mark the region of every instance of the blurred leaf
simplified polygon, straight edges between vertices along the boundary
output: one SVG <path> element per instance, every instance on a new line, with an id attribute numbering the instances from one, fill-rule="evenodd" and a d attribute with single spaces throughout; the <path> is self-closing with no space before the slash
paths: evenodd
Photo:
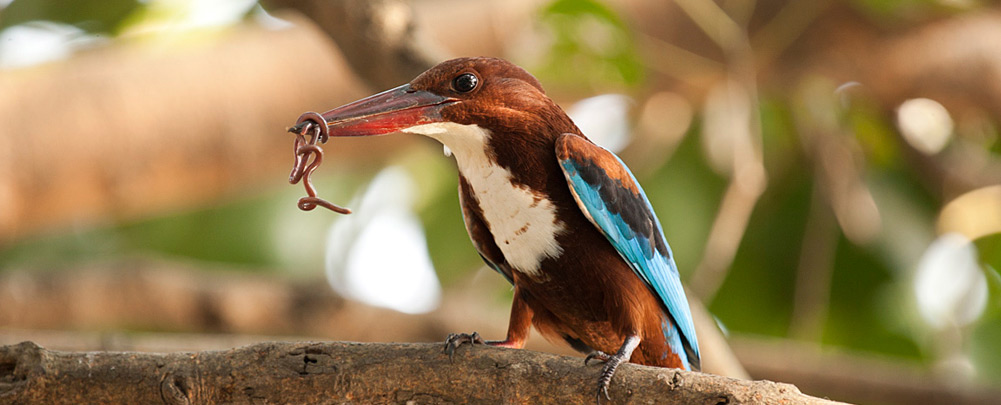
<path id="1" fill-rule="evenodd" d="M 451 174 L 451 187 L 443 187 L 425 207 L 421 210 L 420 215 L 426 229 L 428 249 L 442 285 L 446 286 L 467 275 L 477 268 L 485 264 L 477 254 L 465 229 L 458 198 L 456 174 Z"/>
<path id="2" fill-rule="evenodd" d="M 986 277 L 989 296 L 986 310 L 984 314 L 985 318 L 992 318 L 1001 317 L 1001 275 L 992 265 L 986 265 L 984 268 L 984 272 Z"/>
<path id="3" fill-rule="evenodd" d="M 933 0 L 852 0 L 853 5 L 859 10 L 870 17 L 874 21 L 883 25 L 896 24 L 907 22 L 919 22 L 949 12 L 975 8 L 979 6 L 977 0 L 965 2 Z"/>
<path id="4" fill-rule="evenodd" d="M 920 357 L 922 353 L 916 342 L 895 324 L 886 320 L 901 317 L 904 309 L 893 304 L 897 301 L 886 295 L 898 281 L 895 277 L 896 273 L 890 268 L 877 251 L 852 244 L 842 237 L 838 245 L 832 279 L 829 314 L 824 332 L 823 343 L 907 357 Z"/>
<path id="5" fill-rule="evenodd" d="M 119 230 L 129 249 L 135 251 L 156 251 L 167 254 L 194 258 L 207 261 L 237 263 L 256 267 L 277 265 L 272 246 L 272 235 L 262 231 L 269 228 L 270 219 L 266 214 L 271 204 L 278 203 L 273 199 L 253 198 L 181 214 L 152 219 L 122 226 Z"/>
<path id="6" fill-rule="evenodd" d="M 145 3 L 137 0 L 13 0 L 0 14 L 0 29 L 36 20 L 43 20 L 73 25 L 90 33 L 113 33 L 121 21 L 141 7 L 145 7 Z"/>
<path id="7" fill-rule="evenodd" d="M 764 97 L 759 101 L 763 156 L 763 161 L 768 174 L 781 176 L 786 170 L 802 170 L 799 157 L 801 153 L 801 147 L 788 106 L 783 100 L 771 97 Z"/>
<path id="8" fill-rule="evenodd" d="M 974 243 L 980 253 L 980 260 L 984 263 L 996 269 L 1001 269 L 1001 233 L 997 233 L 986 236 L 976 239 Z"/>
<path id="9" fill-rule="evenodd" d="M 729 274 L 710 306 L 711 310 L 732 330 L 743 332 L 776 336 L 786 336 L 793 306 L 793 290 L 801 243 L 810 205 L 812 170 L 791 170 L 777 175 L 770 172 L 769 186 L 761 197 L 751 217 Z"/>
<path id="10" fill-rule="evenodd" d="M 65 265 L 115 254 L 121 251 L 123 242 L 117 234 L 109 229 L 99 229 L 80 232 L 70 232 L 53 235 L 45 235 L 18 241 L 13 244 L 0 249 L 0 271 L 16 268 L 50 268 L 61 267 Z"/>
<path id="11" fill-rule="evenodd" d="M 546 57 L 540 73 L 547 81 L 557 81 L 567 83 L 584 83 L 593 82 L 597 79 L 604 82 L 631 85 L 638 84 L 643 78 L 644 71 L 635 47 L 633 37 L 629 27 L 615 11 L 599 1 L 591 0 L 555 0 L 541 11 L 541 20 L 544 26 L 550 30 L 554 41 Z"/>
<path id="12" fill-rule="evenodd" d="M 973 331 L 969 338 L 969 359 L 973 362 L 979 377 L 985 380 L 992 381 L 996 385 L 1001 379 L 1001 350 L 998 350 L 998 342 L 1001 342 L 1001 315 L 995 314 L 994 316 L 984 319 Z"/>
<path id="13" fill-rule="evenodd" d="M 870 105 L 866 102 L 853 102 L 852 106 L 848 113 L 848 119 L 850 127 L 864 150 L 872 165 L 883 167 L 888 167 L 900 161 L 899 145 L 895 138 L 895 130 L 879 113 L 875 106 Z"/>
<path id="14" fill-rule="evenodd" d="M 993 122 L 989 122 L 983 132 L 983 136 L 984 141 L 983 144 L 985 149 L 997 157 L 1001 155 L 1001 135 L 999 132 L 998 125 Z"/>

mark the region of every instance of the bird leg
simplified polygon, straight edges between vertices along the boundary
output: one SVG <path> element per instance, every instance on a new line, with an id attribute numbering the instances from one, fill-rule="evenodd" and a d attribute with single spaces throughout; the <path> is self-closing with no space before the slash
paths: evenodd
<path id="1" fill-rule="evenodd" d="M 452 355 L 457 347 L 467 343 L 472 344 L 484 344 L 497 347 L 514 348 L 518 349 L 523 348 L 528 336 L 534 312 L 527 304 L 522 297 L 520 291 L 516 286 L 515 291 L 506 339 L 501 341 L 487 341 L 481 338 L 477 331 L 471 334 L 463 333 L 457 334 L 455 333 L 449 334 L 445 341 L 445 345 L 444 352 L 448 354 L 451 360 Z"/>
<path id="2" fill-rule="evenodd" d="M 590 359 L 595 359 L 606 362 L 600 374 L 598 384 L 597 399 L 599 404 L 603 394 L 609 401 L 611 399 L 607 390 L 612 377 L 620 364 L 629 360 L 633 352 L 638 346 L 640 342 L 640 338 L 635 334 L 631 334 L 625 340 L 616 354 L 610 355 L 597 350 L 589 354 L 585 359 L 585 365 Z"/>

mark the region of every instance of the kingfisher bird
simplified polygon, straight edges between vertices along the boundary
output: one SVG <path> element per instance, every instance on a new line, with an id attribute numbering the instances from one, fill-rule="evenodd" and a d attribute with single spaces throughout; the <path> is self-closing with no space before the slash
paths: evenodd
<path id="1" fill-rule="evenodd" d="M 522 349 L 533 325 L 547 339 L 564 342 L 586 355 L 585 365 L 591 360 L 603 361 L 596 396 L 609 398 L 607 388 L 618 365 L 627 361 L 645 365 L 700 370 L 700 355 L 691 314 L 672 253 L 648 199 L 632 173 L 616 155 L 590 141 L 555 102 L 547 96 L 539 80 L 523 69 L 501 58 L 457 58 L 440 63 L 405 84 L 322 113 L 329 136 L 369 136 L 400 132 L 424 135 L 443 143 L 456 159 L 460 203 L 465 226 L 476 250 L 487 264 L 513 285 L 513 300 L 506 339 L 486 342 L 476 333 L 449 334 L 444 347 L 449 356 L 460 345 L 469 343 Z M 307 121 L 290 129 L 298 132 Z"/>

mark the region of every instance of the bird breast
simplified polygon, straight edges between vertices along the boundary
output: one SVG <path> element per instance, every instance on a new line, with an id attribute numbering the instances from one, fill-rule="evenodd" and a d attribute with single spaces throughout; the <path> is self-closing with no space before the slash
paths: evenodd
<path id="1" fill-rule="evenodd" d="M 459 172 L 466 180 L 471 188 L 481 210 L 484 219 L 497 245 L 512 268 L 534 278 L 541 278 L 540 264 L 544 259 L 560 257 L 563 251 L 556 238 L 565 231 L 565 225 L 557 219 L 555 205 L 544 193 L 513 182 L 511 172 L 501 166 L 487 154 L 487 142 L 491 132 L 478 126 L 449 123 L 432 123 L 413 127 L 403 131 L 429 136 L 441 142 L 451 150 L 456 159 Z"/>

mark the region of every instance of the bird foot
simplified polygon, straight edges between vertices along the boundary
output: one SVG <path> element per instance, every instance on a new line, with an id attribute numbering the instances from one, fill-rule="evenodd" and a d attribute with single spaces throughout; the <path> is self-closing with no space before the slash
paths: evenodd
<path id="1" fill-rule="evenodd" d="M 463 333 L 456 334 L 455 332 L 448 335 L 445 341 L 444 352 L 448 354 L 451 362 L 455 349 L 464 344 L 488 344 L 476 331 L 471 334 Z"/>
<path id="2" fill-rule="evenodd" d="M 585 366 L 590 360 L 594 359 L 605 362 L 599 377 L 598 384 L 598 389 L 596 395 L 596 403 L 600 404 L 603 395 L 607 400 L 611 400 L 608 390 L 609 384 L 619 365 L 629 360 L 634 350 L 639 344 L 640 339 L 635 335 L 631 335 L 625 340 L 617 353 L 612 355 L 596 350 L 588 354 L 585 359 Z"/>
<path id="3" fill-rule="evenodd" d="M 602 362 L 607 362 L 611 356 L 599 350 L 595 350 L 586 355 L 584 362 L 587 366 L 591 360 L 596 360 Z"/>
<path id="4" fill-rule="evenodd" d="M 620 364 L 628 360 L 628 356 L 624 356 L 621 352 L 614 355 L 609 355 L 600 351 L 593 351 L 586 356 L 585 361 L 586 366 L 590 360 L 597 360 L 605 363 L 600 374 L 598 381 L 598 389 L 596 395 L 596 403 L 600 404 L 602 396 L 609 400 L 611 400 L 608 390 L 612 377 Z"/>

